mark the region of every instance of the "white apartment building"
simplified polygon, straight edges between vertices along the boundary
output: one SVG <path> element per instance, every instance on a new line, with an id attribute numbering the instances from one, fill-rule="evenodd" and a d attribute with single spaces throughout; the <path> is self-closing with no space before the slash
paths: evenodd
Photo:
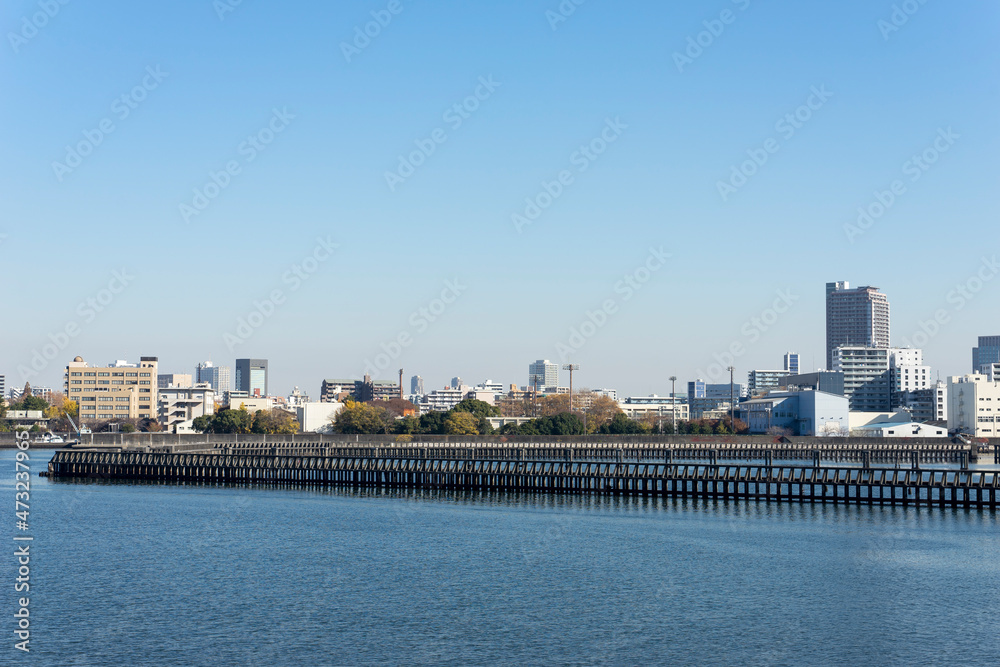
<path id="1" fill-rule="evenodd" d="M 915 348 L 889 348 L 889 357 L 890 381 L 892 391 L 901 392 L 907 392 L 928 389 L 932 386 L 931 371 L 930 367 L 923 364 L 922 350 Z"/>
<path id="2" fill-rule="evenodd" d="M 201 383 L 193 387 L 168 387 L 159 389 L 158 398 L 158 420 L 167 432 L 176 433 L 195 433 L 191 422 L 198 417 L 214 414 L 215 400 L 215 391 L 208 383 Z"/>
<path id="3" fill-rule="evenodd" d="M 1000 438 L 1000 381 L 992 380 L 981 374 L 972 374 L 963 376 L 951 376 L 948 381 L 948 431 L 958 431 L 977 437 Z"/>
<path id="4" fill-rule="evenodd" d="M 628 397 L 618 403 L 625 415 L 632 419 L 637 419 L 649 414 L 654 414 L 668 420 L 675 414 L 678 422 L 689 420 L 689 406 L 680 397 L 662 397 L 654 394 L 649 396 L 637 397 Z"/>
<path id="5" fill-rule="evenodd" d="M 593 389 L 592 393 L 596 395 L 604 396 L 613 400 L 617 401 L 618 399 L 617 390 L 613 389 L 605 388 L 599 389 Z"/>
<path id="6" fill-rule="evenodd" d="M 452 409 L 465 398 L 470 389 L 467 385 L 457 388 L 452 388 L 438 389 L 426 394 L 418 405 L 421 415 L 431 411 L 447 411 Z"/>

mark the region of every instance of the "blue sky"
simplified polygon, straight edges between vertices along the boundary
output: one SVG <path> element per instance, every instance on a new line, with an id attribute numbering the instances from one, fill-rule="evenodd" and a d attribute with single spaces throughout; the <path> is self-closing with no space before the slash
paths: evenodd
<path id="1" fill-rule="evenodd" d="M 893 2 L 585 2 L 557 23 L 558 1 L 424 2 L 373 2 L 284 4 L 245 0 L 227 12 L 204 0 L 149 7 L 123 2 L 51 4 L 12 1 L 1 10 L 6 45 L 1 49 L 0 255 L 7 277 L 0 368 L 10 386 L 24 381 L 60 386 L 62 369 L 77 353 L 93 363 L 155 354 L 164 372 L 189 372 L 204 358 L 230 365 L 237 356 L 269 358 L 272 390 L 283 394 L 296 384 L 317 395 L 321 378 L 360 376 L 368 363 L 384 379 L 421 374 L 430 389 L 452 378 L 526 383 L 527 364 L 538 357 L 580 363 L 576 386 L 613 387 L 626 394 L 667 393 L 670 375 L 692 380 L 737 343 L 736 371 L 780 367 L 783 351 L 796 350 L 808 369 L 824 363 L 824 284 L 834 279 L 879 286 L 890 297 L 894 343 L 929 328 L 924 357 L 942 376 L 969 371 L 976 336 L 1000 333 L 1000 284 L 991 260 L 996 251 L 1000 7 L 985 2 L 912 2 L 904 23 Z M 898 194 L 867 227 L 844 231 L 896 181 Z M 423 144 L 420 165 L 390 188 L 386 176 Z M 719 185 L 756 154 L 747 179 L 722 196 Z M 343 51 L 374 17 L 386 22 L 368 42 Z M 530 224 L 516 225 L 511 216 L 526 214 L 526 198 L 547 205 Z M 779 293 L 792 294 L 787 310 L 761 328 Z M 927 151 L 934 162 L 915 169 L 911 159 Z M 799 112 L 793 133 L 779 121 Z"/>

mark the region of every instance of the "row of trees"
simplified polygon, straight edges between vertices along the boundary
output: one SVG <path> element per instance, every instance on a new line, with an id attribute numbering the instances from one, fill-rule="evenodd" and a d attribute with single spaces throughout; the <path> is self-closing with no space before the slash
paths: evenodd
<path id="1" fill-rule="evenodd" d="M 210 415 L 195 418 L 192 425 L 194 429 L 200 432 L 215 433 L 246 434 L 250 433 L 263 434 L 294 434 L 299 432 L 299 425 L 296 419 L 288 412 L 280 409 L 273 409 L 269 411 L 259 410 L 252 414 L 242 404 L 239 409 L 223 409 Z"/>
<path id="2" fill-rule="evenodd" d="M 0 396 L 0 431 L 4 432 L 12 430 L 13 424 L 6 419 L 8 411 L 41 411 L 44 417 L 49 418 L 49 429 L 55 431 L 70 431 L 71 429 L 67 415 L 76 420 L 79 408 L 77 402 L 69 400 L 60 392 L 53 392 L 48 401 L 42 397 L 29 394 L 30 386 L 26 385 L 25 397 L 8 405 Z M 33 431 L 38 432 L 39 428 L 33 427 Z"/>
<path id="3" fill-rule="evenodd" d="M 488 435 L 495 433 L 487 418 L 500 415 L 496 407 L 474 399 L 466 399 L 447 412 L 430 412 L 418 418 L 411 415 L 403 416 L 400 411 L 407 412 L 414 406 L 405 401 L 395 405 L 393 401 L 375 401 L 364 404 L 347 399 L 343 408 L 331 419 L 333 432 L 347 434 L 398 434 L 402 435 L 419 434 Z M 410 408 L 401 404 L 406 403 Z"/>
<path id="4" fill-rule="evenodd" d="M 333 432 L 345 434 L 383 434 L 490 435 L 496 433 L 487 418 L 501 416 L 504 408 L 473 399 L 465 399 L 448 412 L 431 412 L 418 417 L 401 415 L 411 404 L 378 401 L 363 403 L 348 400 L 332 421 Z M 637 420 L 629 419 L 614 400 L 603 396 L 594 397 L 586 411 L 569 411 L 568 394 L 538 398 L 538 417 L 518 425 L 506 424 L 500 428 L 499 435 L 673 434 L 671 422 L 654 413 Z M 733 424 L 728 417 L 720 420 L 700 420 L 678 423 L 677 432 L 684 434 L 724 434 L 748 432 L 747 424 L 737 419 Z"/>

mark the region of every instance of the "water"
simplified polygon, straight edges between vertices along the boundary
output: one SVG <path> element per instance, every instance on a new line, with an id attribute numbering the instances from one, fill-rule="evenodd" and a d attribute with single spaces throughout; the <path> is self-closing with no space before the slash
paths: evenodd
<path id="1" fill-rule="evenodd" d="M 58 482 L 35 477 L 31 489 L 31 655 L 13 650 L 14 562 L 9 554 L 0 563 L 5 645 L 0 646 L 0 662 L 72 665 L 221 664 L 721 664 L 1000 664 L 1000 532 L 996 515 L 972 511 L 500 494 L 412 493 Z M 13 451 L 0 452 L 8 534 L 13 534 Z M 51 453 L 34 452 L 33 475 L 42 470 Z"/>

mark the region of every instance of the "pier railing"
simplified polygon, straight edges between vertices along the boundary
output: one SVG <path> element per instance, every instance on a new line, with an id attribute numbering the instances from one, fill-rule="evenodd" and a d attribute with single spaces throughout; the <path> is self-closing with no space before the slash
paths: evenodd
<path id="1" fill-rule="evenodd" d="M 445 444 L 423 443 L 408 444 L 390 443 L 383 446 L 365 446 L 272 441 L 264 444 L 254 442 L 212 445 L 197 443 L 159 447 L 144 447 L 139 451 L 171 453 L 189 452 L 281 456 L 342 456 L 503 460 L 539 460 L 665 462 L 700 461 L 715 463 L 723 461 L 813 461 L 869 465 L 956 464 L 964 467 L 979 463 L 1000 462 L 1000 447 L 991 452 L 980 445 L 948 442 L 914 443 L 882 441 L 876 445 L 829 443 L 692 442 L 682 443 L 534 443 L 530 446 L 497 443 L 459 442 Z"/>
<path id="2" fill-rule="evenodd" d="M 788 465 L 559 460 L 420 457 L 378 455 L 290 456 L 243 453 L 187 454 L 57 450 L 45 474 L 57 478 L 91 478 L 153 482 L 332 486 L 608 494 L 829 503 L 916 505 L 996 509 L 1000 490 L 1000 472 L 906 468 L 834 467 L 815 465 Z"/>

